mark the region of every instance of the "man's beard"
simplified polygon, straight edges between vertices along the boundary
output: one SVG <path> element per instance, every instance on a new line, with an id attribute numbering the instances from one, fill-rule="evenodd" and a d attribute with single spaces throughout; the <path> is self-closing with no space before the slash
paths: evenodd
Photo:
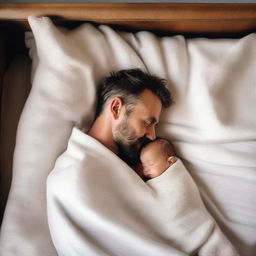
<path id="1" fill-rule="evenodd" d="M 121 122 L 117 127 L 113 134 L 114 138 L 119 150 L 119 157 L 129 165 L 131 166 L 135 166 L 136 164 L 140 162 L 140 151 L 142 147 L 150 141 L 147 137 L 142 137 L 138 138 L 135 131 L 129 124 L 127 120 L 127 116 L 125 116 L 123 120 Z"/>

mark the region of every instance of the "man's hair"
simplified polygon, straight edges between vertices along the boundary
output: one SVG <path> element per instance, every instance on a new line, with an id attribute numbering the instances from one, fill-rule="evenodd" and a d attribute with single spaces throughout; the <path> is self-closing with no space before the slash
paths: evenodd
<path id="1" fill-rule="evenodd" d="M 153 143 L 157 143 L 160 147 L 160 149 L 164 156 L 167 158 L 171 156 L 174 156 L 175 154 L 174 148 L 170 141 L 167 140 L 159 137 L 157 137 L 154 141 L 150 142 L 147 144 L 146 144 L 144 148 L 146 148 L 146 147 L 151 145 Z"/>
<path id="2" fill-rule="evenodd" d="M 146 73 L 141 70 L 137 68 L 138 69 L 131 69 L 121 70 L 117 72 L 111 72 L 102 82 L 100 86 L 100 90 L 98 96 L 98 104 L 96 114 L 97 116 L 101 114 L 105 107 L 107 102 L 115 97 L 119 97 L 126 104 L 127 110 L 127 114 L 131 112 L 134 107 L 139 101 L 139 95 L 146 89 L 147 89 L 154 93 L 160 100 L 162 104 L 165 108 L 169 107 L 173 102 L 169 91 L 166 87 L 165 80 L 153 75 Z"/>

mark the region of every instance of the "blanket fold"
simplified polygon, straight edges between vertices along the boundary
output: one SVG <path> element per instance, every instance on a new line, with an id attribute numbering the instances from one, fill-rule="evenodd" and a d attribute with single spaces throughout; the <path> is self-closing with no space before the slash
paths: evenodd
<path id="1" fill-rule="evenodd" d="M 47 184 L 47 201 L 48 221 L 53 242 L 59 255 L 112 255 L 147 255 L 151 256 L 178 255 L 190 255 L 195 254 L 209 256 L 232 256 L 237 255 L 236 251 L 221 231 L 204 206 L 197 188 L 193 180 L 180 160 L 170 167 L 160 176 L 145 182 L 127 165 L 113 153 L 96 140 L 74 127 L 66 151 L 58 158 L 54 169 L 48 177 Z"/>

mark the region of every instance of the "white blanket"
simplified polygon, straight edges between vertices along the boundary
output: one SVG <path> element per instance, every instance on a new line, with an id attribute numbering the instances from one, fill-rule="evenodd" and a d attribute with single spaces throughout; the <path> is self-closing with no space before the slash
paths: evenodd
<path id="1" fill-rule="evenodd" d="M 144 183 L 136 173 L 113 153 L 95 139 L 74 128 L 69 141 L 67 150 L 58 158 L 54 169 L 47 179 L 47 197 L 48 219 L 51 235 L 56 249 L 59 255 L 75 256 L 80 255 L 108 255 L 129 256 L 144 255 L 151 256 L 184 255 L 198 253 L 198 255 L 213 256 L 231 256 L 238 255 L 230 243 L 220 230 L 216 223 L 207 212 L 201 199 L 197 188 L 180 159 L 161 175 Z"/>

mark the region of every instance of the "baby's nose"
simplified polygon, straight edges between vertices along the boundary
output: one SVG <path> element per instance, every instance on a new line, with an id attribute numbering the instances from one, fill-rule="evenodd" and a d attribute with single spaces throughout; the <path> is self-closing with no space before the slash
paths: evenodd
<path id="1" fill-rule="evenodd" d="M 149 168 L 147 166 L 143 166 L 143 170 L 144 172 L 148 172 Z"/>

